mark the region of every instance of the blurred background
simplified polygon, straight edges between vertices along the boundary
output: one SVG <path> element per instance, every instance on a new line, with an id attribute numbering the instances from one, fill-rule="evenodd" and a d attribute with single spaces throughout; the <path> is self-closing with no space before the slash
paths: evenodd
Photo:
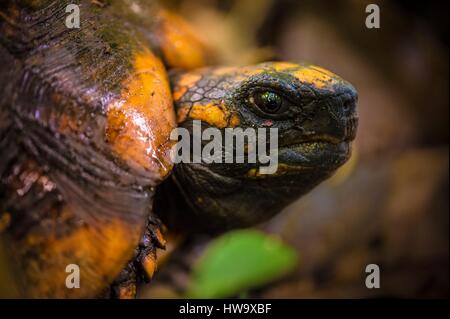
<path id="1" fill-rule="evenodd" d="M 293 0 L 166 0 L 162 3 L 195 25 L 201 35 L 216 51 L 220 64 L 243 65 L 269 60 L 283 60 L 312 63 L 329 69 L 352 83 L 358 89 L 360 122 L 353 157 L 335 176 L 289 207 L 280 215 L 258 228 L 258 233 L 277 243 L 272 250 L 277 253 L 285 249 L 281 256 L 261 254 L 258 264 L 251 266 L 252 253 L 233 255 L 233 249 L 243 249 L 246 244 L 236 244 L 224 248 L 224 239 L 215 239 L 213 246 L 208 238 L 199 235 L 180 243 L 169 256 L 151 284 L 141 289 L 141 298 L 167 298 L 183 296 L 187 288 L 206 280 L 202 273 L 212 270 L 205 258 L 216 258 L 216 281 L 233 281 L 235 274 L 244 268 L 253 267 L 255 275 L 261 265 L 269 267 L 261 272 L 262 279 L 244 280 L 220 296 L 266 298 L 334 298 L 411 297 L 415 298 L 448 297 L 449 228 L 448 95 L 448 1 L 437 1 L 417 4 L 410 1 L 376 1 L 381 10 L 381 29 L 366 29 L 366 5 L 374 1 L 346 0 L 333 1 Z M 376 263 L 381 270 L 381 289 L 367 289 L 365 285 L 365 266 Z M 236 236 L 259 246 L 253 230 L 248 240 L 241 231 Z M 285 269 L 279 275 L 269 269 Z M 195 296 L 212 296 L 200 291 Z M 267 243 L 260 246 L 267 249 Z"/>

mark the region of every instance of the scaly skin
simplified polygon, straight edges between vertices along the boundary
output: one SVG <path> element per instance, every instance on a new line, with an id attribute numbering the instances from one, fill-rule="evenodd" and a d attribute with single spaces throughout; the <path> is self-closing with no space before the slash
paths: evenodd
<path id="1" fill-rule="evenodd" d="M 228 127 L 243 128 L 277 128 L 279 137 L 278 169 L 274 174 L 260 175 L 258 163 L 210 164 L 181 163 L 175 166 L 173 175 L 158 189 L 156 206 L 163 220 L 172 229 L 176 228 L 187 231 L 203 231 L 214 232 L 232 228 L 249 226 L 266 220 L 329 176 L 348 159 L 351 153 L 350 145 L 355 136 L 357 124 L 356 107 L 357 95 L 355 89 L 347 82 L 330 72 L 319 67 L 280 62 L 275 62 L 240 68 L 207 68 L 197 71 L 174 74 L 171 79 L 174 93 L 178 125 L 192 130 L 193 120 L 200 120 L 206 124 L 201 128 L 215 127 L 223 130 Z M 267 112 L 256 103 L 259 95 L 265 93 L 280 97 L 281 108 L 275 112 Z M 170 195 L 179 197 L 177 201 L 168 203 L 163 199 Z M 189 212 L 181 208 L 180 202 L 189 207 Z"/>

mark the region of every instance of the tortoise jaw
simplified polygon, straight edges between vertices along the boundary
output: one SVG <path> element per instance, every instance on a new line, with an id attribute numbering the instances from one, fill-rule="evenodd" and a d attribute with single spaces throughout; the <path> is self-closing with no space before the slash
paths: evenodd
<path id="1" fill-rule="evenodd" d="M 290 145 L 291 146 L 281 148 L 279 154 L 279 163 L 289 168 L 290 166 L 295 171 L 300 167 L 304 169 L 315 169 L 333 171 L 346 162 L 350 156 L 351 152 L 351 145 L 349 142 L 343 141 L 337 143 L 320 140 L 313 141 L 309 141 Z"/>
<path id="2" fill-rule="evenodd" d="M 287 174 L 291 175 L 302 174 L 308 174 L 308 172 L 316 172 L 321 171 L 325 173 L 332 172 L 344 164 L 350 158 L 351 152 L 351 145 L 348 141 L 330 142 L 322 140 L 315 140 L 313 141 L 307 141 L 283 147 L 279 149 L 278 160 L 278 164 L 276 172 L 272 174 L 259 174 L 257 168 L 252 168 L 246 172 L 246 178 L 260 178 L 269 179 L 273 176 L 278 176 Z"/>

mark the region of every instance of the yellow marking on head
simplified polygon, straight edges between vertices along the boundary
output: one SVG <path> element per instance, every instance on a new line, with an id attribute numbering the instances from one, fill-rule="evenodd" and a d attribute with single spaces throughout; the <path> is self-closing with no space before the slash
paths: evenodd
<path id="1" fill-rule="evenodd" d="M 201 79 L 201 75 L 193 73 L 188 73 L 184 74 L 179 78 L 175 88 L 174 89 L 173 97 L 175 101 L 179 100 L 188 90 L 189 88 L 193 86 Z"/>
<path id="2" fill-rule="evenodd" d="M 312 65 L 311 67 L 310 65 L 310 68 L 322 73 L 331 77 L 337 77 L 335 76 L 337 75 L 332 72 L 319 66 Z"/>
<path id="3" fill-rule="evenodd" d="M 269 175 L 260 173 L 258 168 L 251 168 L 248 172 L 247 170 L 246 176 L 250 178 L 269 178 L 275 176 L 279 176 L 287 174 L 294 171 L 301 171 L 306 170 L 311 168 L 306 167 L 290 165 L 282 163 L 278 163 L 277 171 L 273 174 L 269 174 Z"/>
<path id="4" fill-rule="evenodd" d="M 182 98 L 187 91 L 188 91 L 188 87 L 184 86 L 179 86 L 174 89 L 173 96 L 174 101 L 177 101 Z"/>
<path id="5" fill-rule="evenodd" d="M 249 67 L 251 68 L 246 68 L 242 69 L 242 72 L 239 72 L 240 74 L 245 75 L 244 79 L 251 76 L 256 75 L 258 75 L 262 73 L 267 72 L 267 69 L 262 67 Z"/>
<path id="6" fill-rule="evenodd" d="M 114 101 L 108 106 L 107 118 L 106 139 L 116 153 L 125 160 L 136 164 L 148 170 L 164 176 L 170 171 L 171 164 L 169 152 L 171 145 L 169 138 L 171 130 L 175 127 L 175 117 L 169 83 L 164 65 L 150 50 L 146 49 L 136 55 L 134 59 L 134 72 L 124 81 L 122 93 L 120 99 Z"/>
<path id="7" fill-rule="evenodd" d="M 217 76 L 220 76 L 228 74 L 233 72 L 237 69 L 234 67 L 230 67 L 226 66 L 228 67 L 218 67 L 213 69 L 211 73 Z"/>
<path id="8" fill-rule="evenodd" d="M 309 66 L 311 67 L 302 68 L 299 70 L 292 73 L 295 77 L 299 79 L 301 82 L 308 83 L 318 88 L 323 88 L 330 87 L 330 84 L 333 80 L 335 76 L 334 74 L 324 69 L 317 67 Z"/>
<path id="9" fill-rule="evenodd" d="M 201 79 L 201 75 L 200 74 L 192 73 L 186 73 L 182 75 L 178 81 L 177 85 L 190 87 L 194 85 L 195 83 Z"/>
<path id="10" fill-rule="evenodd" d="M 235 127 L 239 125 L 240 123 L 240 119 L 238 115 L 237 114 L 233 114 L 230 119 L 229 122 L 229 126 L 231 127 Z"/>
<path id="11" fill-rule="evenodd" d="M 189 111 L 189 116 L 191 119 L 204 121 L 205 122 L 216 127 L 221 128 L 227 127 L 228 121 L 227 122 L 228 115 L 220 106 L 214 103 L 210 103 L 205 105 L 196 104 L 192 106 L 190 113 Z"/>
<path id="12" fill-rule="evenodd" d="M 231 114 L 226 110 L 222 106 L 212 102 L 205 105 L 199 104 L 193 105 L 188 115 L 189 118 L 195 120 L 200 120 L 218 128 L 234 127 L 240 124 L 240 118 L 235 114 Z"/>
<path id="13" fill-rule="evenodd" d="M 247 175 L 246 173 L 247 177 L 254 177 L 259 176 L 259 173 L 257 168 L 251 168 L 247 173 Z"/>
<path id="14" fill-rule="evenodd" d="M 274 66 L 275 71 L 280 72 L 282 72 L 288 69 L 294 68 L 298 68 L 298 64 L 296 64 L 288 62 L 275 62 L 277 63 L 273 63 L 273 68 Z"/>

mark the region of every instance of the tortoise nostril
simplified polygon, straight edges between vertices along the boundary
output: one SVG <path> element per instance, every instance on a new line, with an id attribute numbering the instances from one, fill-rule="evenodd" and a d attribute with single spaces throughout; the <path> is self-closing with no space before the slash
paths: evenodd
<path id="1" fill-rule="evenodd" d="M 349 115 L 353 112 L 355 111 L 356 102 L 354 97 L 347 95 L 345 95 L 341 97 L 342 105 L 343 112 L 347 115 Z"/>
<path id="2" fill-rule="evenodd" d="M 346 83 L 341 83 L 341 84 L 335 87 L 335 91 L 340 102 L 339 104 L 341 108 L 341 111 L 347 116 L 351 116 L 356 110 L 356 106 L 358 98 L 358 95 L 355 89 L 350 84 Z"/>
<path id="3" fill-rule="evenodd" d="M 348 112 L 351 108 L 351 101 L 347 100 L 346 99 L 343 103 L 343 108 L 345 112 Z"/>

